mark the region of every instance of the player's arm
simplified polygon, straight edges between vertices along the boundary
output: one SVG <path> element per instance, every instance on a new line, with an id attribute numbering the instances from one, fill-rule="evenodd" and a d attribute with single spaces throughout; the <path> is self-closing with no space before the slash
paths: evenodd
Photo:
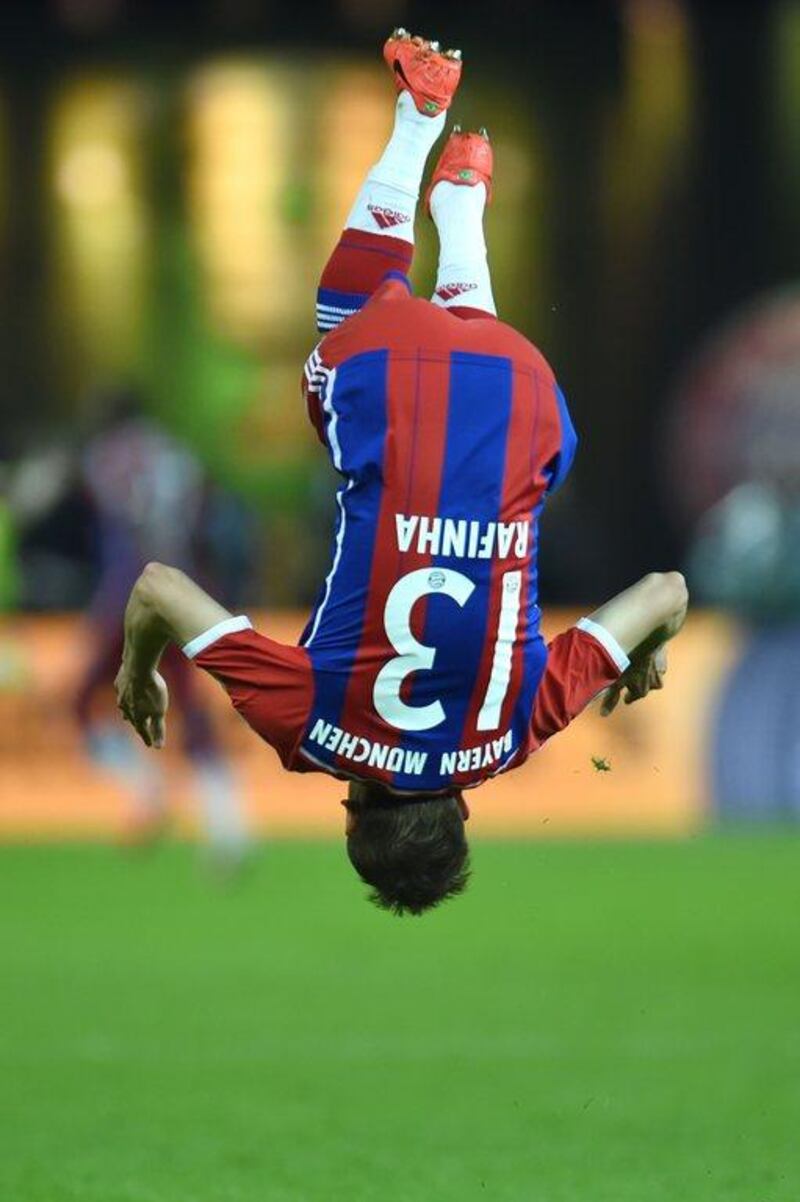
<path id="1" fill-rule="evenodd" d="M 168 700 L 166 685 L 157 668 L 167 643 L 172 641 L 181 646 L 233 616 L 180 570 L 158 563 L 149 563 L 132 589 L 125 612 L 124 627 L 125 638 L 122 663 L 115 682 L 118 706 L 125 719 L 132 724 L 147 746 L 162 747 L 165 739 L 165 723 Z"/>
<path id="2" fill-rule="evenodd" d="M 679 632 L 686 618 L 689 598 L 684 577 L 678 572 L 650 574 L 614 598 L 592 614 L 590 619 L 610 633 L 630 658 L 629 666 L 616 683 L 606 693 L 601 712 L 605 717 L 613 711 L 623 693 L 625 702 L 629 704 L 646 696 L 650 690 L 662 688 L 667 665 L 666 643 Z"/>

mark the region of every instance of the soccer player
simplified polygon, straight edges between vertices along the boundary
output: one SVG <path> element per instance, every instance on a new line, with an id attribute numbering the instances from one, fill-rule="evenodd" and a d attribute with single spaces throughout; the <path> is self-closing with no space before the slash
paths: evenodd
<path id="1" fill-rule="evenodd" d="M 149 560 L 162 557 L 192 572 L 198 565 L 197 545 L 202 523 L 206 482 L 198 462 L 188 452 L 145 417 L 135 396 L 113 396 L 110 414 L 86 446 L 82 459 L 81 481 L 92 505 L 96 522 L 99 577 L 89 613 L 88 636 L 91 653 L 76 698 L 75 713 L 91 757 L 114 776 L 128 795 L 130 806 L 122 834 L 128 845 L 146 845 L 162 834 L 169 820 L 164 776 L 141 748 L 95 712 L 95 702 L 113 681 L 122 649 L 120 622 L 131 587 Z M 169 647 L 162 666 L 182 721 L 183 742 L 198 798 L 211 861 L 218 869 L 228 871 L 238 866 L 247 855 L 249 836 L 239 791 L 187 661 L 175 647 Z"/>
<path id="2" fill-rule="evenodd" d="M 253 630 L 247 617 L 230 615 L 179 570 L 152 563 L 134 587 L 126 612 L 125 649 L 117 683 L 119 708 L 149 746 L 164 745 L 167 693 L 156 666 L 170 640 L 225 686 L 236 709 L 292 771 L 321 771 L 349 780 L 346 827 L 348 856 L 378 905 L 398 913 L 419 913 L 462 891 L 469 875 L 464 790 L 518 766 L 605 689 L 604 713 L 662 687 L 667 644 L 683 623 L 688 595 L 679 573 L 651 574 L 546 646 L 539 632 L 536 557 L 541 506 L 568 473 L 577 442 L 565 401 L 548 364 L 532 343 L 496 318 L 482 225 L 492 182 L 492 150 L 485 133 L 452 132 L 433 174 L 425 201 L 441 242 L 438 275 L 432 301 L 412 297 L 407 277 L 414 246 L 414 218 L 426 158 L 442 131 L 461 74 L 461 56 L 399 30 L 383 49 L 398 93 L 392 137 L 356 199 L 344 232 L 323 273 L 318 298 L 318 324 L 325 335 L 306 364 L 304 389 L 312 422 L 342 479 L 331 569 L 298 647 L 284 646 Z"/>

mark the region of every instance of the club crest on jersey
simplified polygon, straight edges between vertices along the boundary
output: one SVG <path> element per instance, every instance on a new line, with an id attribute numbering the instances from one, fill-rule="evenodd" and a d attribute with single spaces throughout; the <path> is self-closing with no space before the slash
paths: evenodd
<path id="1" fill-rule="evenodd" d="M 476 289 L 478 285 L 473 282 L 461 282 L 442 285 L 436 289 L 436 296 L 445 301 L 453 299 L 465 293 Z"/>
<path id="2" fill-rule="evenodd" d="M 408 223 L 410 220 L 410 215 L 378 205 L 368 204 L 367 208 L 380 229 L 388 229 L 399 225 Z"/>

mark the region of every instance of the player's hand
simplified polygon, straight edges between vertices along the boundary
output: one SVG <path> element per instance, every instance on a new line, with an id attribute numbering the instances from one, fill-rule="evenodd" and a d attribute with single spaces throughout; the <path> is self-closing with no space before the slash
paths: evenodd
<path id="1" fill-rule="evenodd" d="M 608 717 L 614 710 L 624 692 L 624 704 L 628 705 L 645 697 L 651 690 L 662 689 L 667 668 L 667 659 L 666 646 L 662 646 L 638 655 L 634 652 L 629 666 L 616 683 L 606 691 L 601 707 L 601 716 Z"/>
<path id="2" fill-rule="evenodd" d="M 133 677 L 123 662 L 115 681 L 117 705 L 125 720 L 131 723 L 147 747 L 163 748 L 166 736 L 166 714 L 168 706 L 168 689 L 162 676 L 156 671 L 144 679 Z"/>

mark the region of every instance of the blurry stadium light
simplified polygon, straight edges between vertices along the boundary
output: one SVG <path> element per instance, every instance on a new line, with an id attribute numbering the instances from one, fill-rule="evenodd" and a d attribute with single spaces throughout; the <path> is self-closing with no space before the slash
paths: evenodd
<path id="1" fill-rule="evenodd" d="M 57 188 L 62 199 L 75 206 L 91 208 L 101 208 L 118 200 L 131 187 L 127 174 L 127 165 L 119 148 L 109 143 L 97 142 L 87 142 L 77 145 L 65 155 L 59 167 L 57 177 Z"/>
<path id="2" fill-rule="evenodd" d="M 56 220 L 52 223 L 55 305 L 54 338 L 71 391 L 80 391 L 101 375 L 127 374 L 135 364 L 141 330 L 147 273 L 147 218 L 142 179 L 142 123 L 148 107 L 146 94 L 135 83 L 86 75 L 66 85 L 53 104 L 49 125 L 49 161 Z"/>
<path id="3" fill-rule="evenodd" d="M 312 303 L 301 289 L 291 228 L 282 207 L 288 183 L 291 140 L 290 116 L 291 73 L 265 64 L 243 61 L 212 63 L 193 76 L 188 93 L 189 170 L 188 188 L 191 229 L 210 311 L 216 330 L 244 344 L 254 344 L 275 336 L 288 321 L 295 321 L 302 306 Z"/>
<path id="4" fill-rule="evenodd" d="M 686 7 L 678 0 L 630 0 L 622 6 L 623 22 L 624 93 L 622 103 L 611 124 L 607 182 L 608 223 L 614 231 L 614 245 L 633 251 L 659 216 L 658 196 L 684 163 L 690 135 L 694 83 L 690 24 Z"/>
<path id="5" fill-rule="evenodd" d="M 774 174 L 782 193 L 783 217 L 796 239 L 800 222 L 800 122 L 797 117 L 800 110 L 800 4 L 795 0 L 786 0 L 772 8 L 772 46 L 770 80 L 773 87 L 774 122 L 770 125 L 775 139 L 774 156 L 779 168 Z"/>
<path id="6" fill-rule="evenodd" d="M 657 272 L 665 270 L 670 251 L 662 233 L 664 216 L 670 205 L 678 204 L 691 167 L 696 78 L 691 25 L 687 8 L 676 0 L 631 0 L 622 8 L 622 90 L 607 117 L 601 167 L 602 174 L 600 235 L 603 243 L 602 279 L 607 312 L 623 314 L 633 348 L 646 346 L 649 323 L 654 320 Z"/>
<path id="7" fill-rule="evenodd" d="M 348 65 L 334 68 L 322 83 L 324 102 L 318 106 L 319 121 L 314 133 L 317 176 L 313 182 L 318 200 L 316 230 L 322 262 L 336 243 L 348 213 L 368 171 L 381 154 L 392 127 L 392 108 L 388 103 L 384 69 L 377 66 Z"/>

